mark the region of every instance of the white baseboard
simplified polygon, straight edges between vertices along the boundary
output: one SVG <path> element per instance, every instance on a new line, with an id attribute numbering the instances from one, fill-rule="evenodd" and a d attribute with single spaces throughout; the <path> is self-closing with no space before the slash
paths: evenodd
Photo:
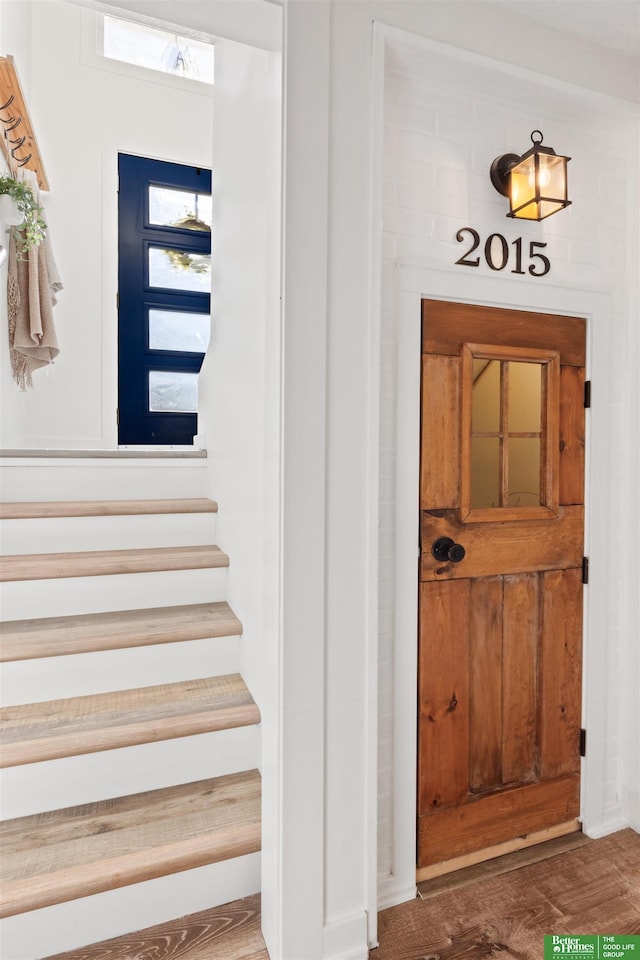
<path id="1" fill-rule="evenodd" d="M 405 879 L 396 878 L 393 874 L 378 878 L 378 910 L 380 911 L 400 904 L 416 898 L 417 892 L 415 880 L 407 883 Z"/>
<path id="2" fill-rule="evenodd" d="M 585 835 L 592 839 L 598 839 L 627 828 L 630 827 L 630 822 L 624 815 L 620 804 L 616 804 L 604 809 L 602 818 L 593 822 L 583 823 L 583 831 Z"/>
<path id="3" fill-rule="evenodd" d="M 367 918 L 366 912 L 362 911 L 354 915 L 343 917 L 324 926 L 323 937 L 323 960 L 368 960 L 369 953 L 367 939 L 368 941 Z"/>

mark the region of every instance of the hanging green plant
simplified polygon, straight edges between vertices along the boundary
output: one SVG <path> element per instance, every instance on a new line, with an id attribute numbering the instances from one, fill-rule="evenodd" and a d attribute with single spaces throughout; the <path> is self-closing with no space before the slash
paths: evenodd
<path id="1" fill-rule="evenodd" d="M 0 176 L 0 195 L 6 194 L 13 199 L 20 213 L 24 218 L 22 223 L 16 227 L 16 245 L 17 259 L 22 260 L 28 259 L 28 253 L 44 239 L 47 226 L 42 208 L 38 203 L 31 189 L 26 183 L 18 181 L 8 176 Z"/>

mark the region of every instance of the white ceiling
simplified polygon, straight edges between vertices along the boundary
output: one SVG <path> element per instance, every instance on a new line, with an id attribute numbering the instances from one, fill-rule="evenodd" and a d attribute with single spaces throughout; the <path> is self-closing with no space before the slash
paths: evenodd
<path id="1" fill-rule="evenodd" d="M 625 56 L 636 57 L 640 56 L 640 0 L 497 0 L 497 5 L 513 12 L 590 42 L 616 51 Z"/>

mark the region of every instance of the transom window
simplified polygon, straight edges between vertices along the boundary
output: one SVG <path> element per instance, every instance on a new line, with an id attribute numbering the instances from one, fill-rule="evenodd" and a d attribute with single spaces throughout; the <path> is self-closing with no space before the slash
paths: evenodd
<path id="1" fill-rule="evenodd" d="M 210 84 L 214 83 L 214 49 L 212 44 L 149 27 L 145 25 L 105 15 L 103 19 L 103 54 L 106 58 L 173 75 Z"/>

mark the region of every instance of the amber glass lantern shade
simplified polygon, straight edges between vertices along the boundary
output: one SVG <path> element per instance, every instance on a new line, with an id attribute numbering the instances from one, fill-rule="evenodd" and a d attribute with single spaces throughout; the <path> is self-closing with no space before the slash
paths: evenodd
<path id="1" fill-rule="evenodd" d="M 495 159 L 491 167 L 491 181 L 498 191 L 509 198 L 510 208 L 509 217 L 540 221 L 569 205 L 567 185 L 567 164 L 569 157 L 557 155 L 553 149 L 541 146 L 543 138 L 540 131 L 534 130 L 531 135 L 533 147 L 523 155 L 507 154 Z"/>

